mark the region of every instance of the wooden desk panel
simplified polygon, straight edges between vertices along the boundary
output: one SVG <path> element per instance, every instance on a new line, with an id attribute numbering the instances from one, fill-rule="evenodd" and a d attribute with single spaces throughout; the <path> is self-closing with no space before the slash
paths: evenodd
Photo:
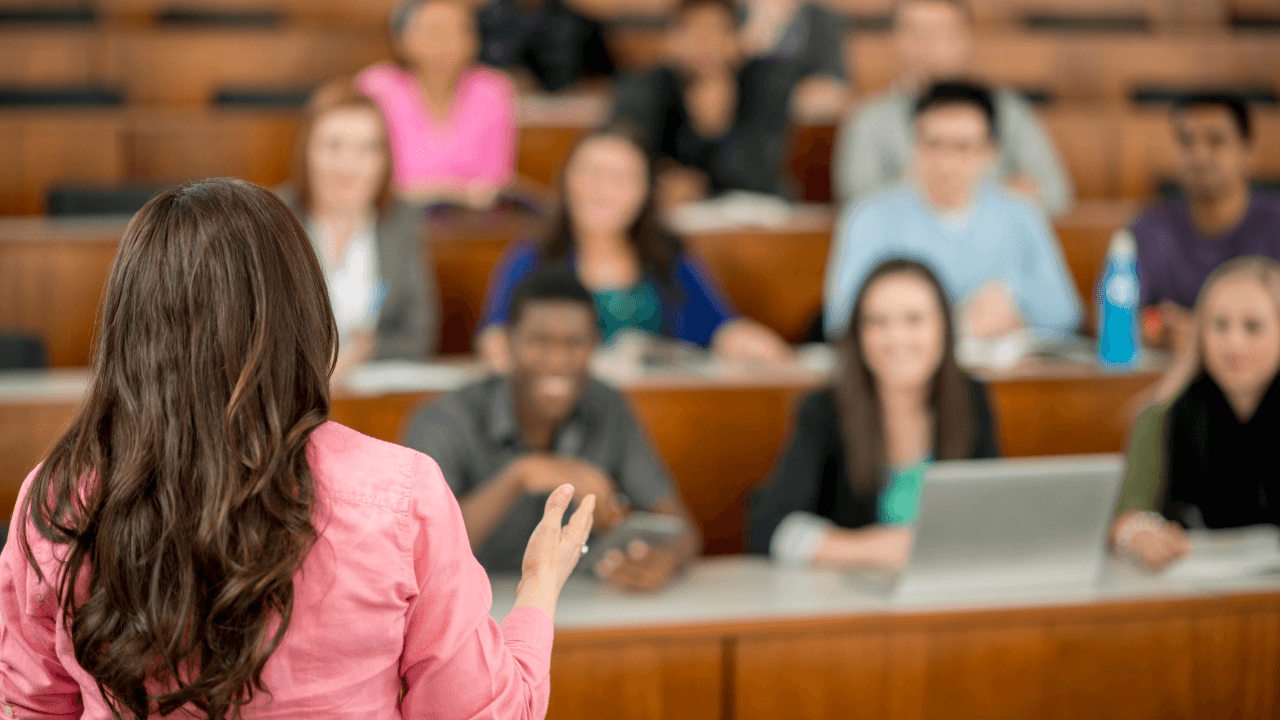
<path id="1" fill-rule="evenodd" d="M 668 587 L 643 597 L 620 592 L 578 575 L 569 580 L 559 604 L 552 681 L 556 698 L 591 692 L 592 672 L 559 672 L 558 659 L 607 648 L 620 654 L 633 644 L 648 651 L 655 644 L 677 648 L 711 640 L 721 641 L 724 684 L 704 682 L 700 696 L 724 698 L 719 717 L 743 720 L 881 718 L 897 720 L 1036 718 L 1275 718 L 1280 711 L 1280 586 L 1266 577 L 1223 585 L 1172 581 L 1142 572 L 1120 560 L 1108 560 L 1094 597 L 991 598 L 980 603 L 939 597 L 926 606 L 913 606 L 859 591 L 841 572 L 784 568 L 757 557 L 704 558 Z M 573 709 L 552 701 L 552 715 L 560 720 L 609 716 L 616 703 Z M 501 618 L 515 596 L 515 577 L 493 577 L 495 617 Z M 633 671 L 635 685 L 656 673 L 679 674 L 679 665 L 656 670 L 646 662 Z M 616 664 L 603 652 L 598 659 L 611 674 Z M 679 651 L 672 651 L 672 665 L 681 662 Z"/>
<path id="2" fill-rule="evenodd" d="M 0 296 L 9 299 L 0 310 L 0 324 L 26 329 L 49 339 L 54 366 L 73 367 L 87 365 L 93 314 L 123 223 L 82 225 L 28 219 L 0 221 Z M 821 305 L 821 287 L 833 217 L 809 217 L 786 230 L 749 228 L 691 233 L 686 236 L 688 247 L 704 261 L 738 308 L 788 338 L 797 340 Z M 483 307 L 484 293 L 495 264 L 511 239 L 537 237 L 538 223 L 515 216 L 466 215 L 433 222 L 428 231 L 433 262 L 423 272 L 436 274 L 442 297 L 442 353 L 467 354 Z M 1067 263 L 1088 308 L 1113 230 L 1127 224 L 1138 206 L 1122 202 L 1082 202 L 1075 212 L 1055 223 Z"/>
<path id="3" fill-rule="evenodd" d="M 78 407 L 75 403 L 35 401 L 0 405 L 0 518 L 7 522 L 14 507 L 23 480 L 45 456 L 66 429 Z"/>
<path id="4" fill-rule="evenodd" d="M 1280 65 L 1280 46 L 1265 34 L 1234 34 L 1225 32 L 1152 34 L 1063 32 L 1006 30 L 982 33 L 976 38 L 973 75 L 1016 87 L 1049 90 L 1057 99 L 1071 101 L 1127 101 L 1132 90 L 1144 85 L 1177 88 L 1215 86 L 1249 86 L 1277 89 L 1276 67 Z M 889 86 L 899 72 L 898 57 L 889 34 L 860 34 L 852 45 L 856 87 L 860 94 L 878 92 Z"/>
<path id="5" fill-rule="evenodd" d="M 811 631 L 743 632 L 735 641 L 734 717 L 740 720 L 844 718 L 908 719 L 945 718 L 1136 718 L 1140 717 L 1269 718 L 1280 709 L 1280 600 L 1275 595 L 1238 601 L 1137 602 L 1111 606 L 949 614 L 923 618 L 881 617 L 880 627 L 825 627 Z"/>
<path id="6" fill-rule="evenodd" d="M 666 381 L 623 381 L 622 386 L 641 424 L 670 469 L 703 535 L 705 551 L 711 555 L 740 552 L 745 502 L 751 490 L 767 477 L 790 434 L 797 400 L 826 382 L 821 374 L 794 369 L 779 375 L 745 370 L 739 379 L 710 380 L 674 371 Z M 1136 401 L 1158 377 L 1156 371 L 1110 377 L 1084 366 L 1029 364 L 1021 369 L 986 377 L 1003 449 L 1009 456 L 1121 451 Z M 77 400 L 64 396 L 59 399 L 0 402 L 0 431 L 5 439 L 0 467 L 0 503 L 15 495 L 22 478 L 39 461 L 73 411 Z M 340 396 L 333 402 L 331 418 L 371 436 L 395 442 L 414 407 L 433 399 L 435 392 L 401 392 L 371 396 Z"/>
<path id="7" fill-rule="evenodd" d="M 294 29 L 159 29 L 118 31 L 110 39 L 131 104 L 158 106 L 198 106 L 208 104 L 218 90 L 261 88 L 310 88 L 333 77 L 355 74 L 369 64 L 391 57 L 385 34 L 344 30 Z"/>
<path id="8" fill-rule="evenodd" d="M 98 302 L 104 287 L 117 245 L 115 241 L 91 241 L 7 242 L 0 240 L 0 327 L 25 331 L 41 337 L 46 343 L 52 366 L 83 366 L 89 363 Z"/>
<path id="9" fill-rule="evenodd" d="M 0 215 L 42 213 L 44 194 L 55 185 L 72 184 L 116 186 L 124 181 L 124 123 L 119 112 L 112 110 L 89 110 L 67 111 L 54 114 L 20 110 L 0 113 L 0 155 L 4 160 L 0 165 Z"/>
<path id="10" fill-rule="evenodd" d="M 619 720 L 716 720 L 724 717 L 720 689 L 725 683 L 724 643 L 718 638 L 632 640 L 625 642 L 591 642 L 563 643 L 558 635 L 552 659 L 551 674 L 553 678 L 548 720 L 606 717 Z"/>

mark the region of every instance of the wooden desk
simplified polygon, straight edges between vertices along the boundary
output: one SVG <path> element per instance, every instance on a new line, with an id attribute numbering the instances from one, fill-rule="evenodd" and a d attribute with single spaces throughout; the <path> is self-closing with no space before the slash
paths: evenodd
<path id="1" fill-rule="evenodd" d="M 769 371 L 714 363 L 605 378 L 622 388 L 661 456 L 665 459 L 701 529 L 707 553 L 732 553 L 740 550 L 744 503 L 751 489 L 768 476 L 778 452 L 789 436 L 794 409 L 800 397 L 826 383 L 827 371 L 818 365 L 781 367 Z M 984 373 L 1003 448 L 1007 456 L 1121 451 L 1137 399 L 1157 378 L 1162 362 L 1135 374 L 1107 375 L 1091 367 L 1067 362 L 1038 361 L 1004 373 Z M 87 375 L 78 369 L 35 373 L 0 373 L 0 514 L 9 512 L 21 482 L 60 434 L 77 407 Z M 434 378 L 409 386 L 341 395 L 333 402 L 332 418 L 371 436 L 396 442 L 411 409 L 479 374 L 474 367 L 445 381 Z"/>
<path id="2" fill-rule="evenodd" d="M 0 218 L 0 327 L 20 328 L 46 338 L 54 367 L 75 367 L 89 364 L 92 319 L 124 221 L 107 219 L 58 221 L 41 218 Z M 688 247 L 705 262 L 740 311 L 793 340 L 799 339 L 821 304 L 821 286 L 834 214 L 827 206 L 800 206 L 790 221 L 780 228 L 725 227 L 684 232 Z M 509 215 L 466 214 L 433 222 L 428 231 L 435 264 L 423 270 L 437 277 L 442 299 L 442 353 L 468 353 L 483 305 L 485 287 L 499 257 L 511 239 L 537 237 L 538 225 L 526 218 Z M 1137 208 L 1132 202 L 1081 202 L 1075 211 L 1055 223 L 1066 259 L 1082 298 L 1091 299 L 1113 229 L 1127 225 Z"/>
<path id="3" fill-rule="evenodd" d="M 996 599 L 980 604 L 942 601 L 932 606 L 910 607 L 861 593 L 838 573 L 774 568 L 758 557 L 708 559 L 666 589 L 647 596 L 624 595 L 577 576 L 569 580 L 557 611 L 549 718 L 777 720 L 972 718 L 1274 718 L 1280 711 L 1280 582 L 1260 580 L 1186 586 L 1151 577 L 1113 561 L 1095 593 L 1083 598 Z M 493 615 L 503 617 L 514 601 L 515 578 L 495 577 Z"/>

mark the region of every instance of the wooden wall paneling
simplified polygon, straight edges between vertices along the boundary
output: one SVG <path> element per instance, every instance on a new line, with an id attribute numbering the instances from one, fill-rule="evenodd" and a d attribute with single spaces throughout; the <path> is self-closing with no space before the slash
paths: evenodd
<path id="1" fill-rule="evenodd" d="M 1280 617 L 1274 611 L 1255 611 L 1238 614 L 1207 614 L 1193 619 L 1193 638 L 1189 654 L 1194 664 L 1193 682 L 1195 691 L 1192 716 L 1209 720 L 1236 718 L 1273 718 L 1280 715 Z"/>
<path id="2" fill-rule="evenodd" d="M 764 626 L 740 631 L 736 637 L 735 716 L 739 720 L 774 718 L 957 718 L 1094 718 L 1119 720 L 1139 717 L 1274 718 L 1280 677 L 1280 611 L 1273 602 L 1206 598 L 1200 600 L 1131 602 L 1064 607 L 868 617 L 811 621 L 809 629 Z"/>
<path id="3" fill-rule="evenodd" d="M 1225 0 L 1229 6 L 1229 12 L 1233 17 L 1240 18 L 1267 19 L 1280 20 L 1280 7 L 1272 0 Z"/>
<path id="4" fill-rule="evenodd" d="M 716 720 L 724 718 L 719 690 L 723 681 L 723 646 L 719 637 L 677 638 L 653 637 L 645 639 L 614 642 L 575 642 L 571 633 L 559 633 L 552 658 L 552 693 L 547 717 L 551 720 L 585 720 L 605 717 L 618 720 Z"/>
<path id="5" fill-rule="evenodd" d="M 1006 718 L 1010 720 L 1039 716 L 1055 678 L 1051 675 L 1053 654 L 1046 641 L 1044 628 L 1033 623 L 992 623 L 991 626 L 965 627 L 930 633 L 924 712 L 926 718 Z"/>
<path id="6" fill-rule="evenodd" d="M 44 457 L 65 430 L 78 407 L 78 403 L 48 403 L 41 400 L 15 406 L 5 406 L 0 414 L 0 518 L 7 522 L 15 505 L 21 485 L 25 478 Z"/>
<path id="7" fill-rule="evenodd" d="M 125 142 L 127 175 L 132 181 L 154 184 L 224 176 L 237 177 L 270 187 L 281 184 L 291 176 L 292 159 L 299 122 L 298 113 L 279 110 L 186 110 L 142 109 L 131 112 Z"/>
<path id="8" fill-rule="evenodd" d="M 390 57 L 386 37 L 377 33 L 301 28 L 278 29 L 179 29 L 120 31 L 112 36 L 130 101 L 142 105 L 204 105 L 222 88 L 296 89 L 311 87 L 337 76 L 354 74 L 371 63 Z"/>
<path id="9" fill-rule="evenodd" d="M 1146 394 L 1159 378 L 1157 373 L 1104 378 L 1099 375 L 1056 379 L 1051 381 L 1004 379 L 988 384 L 988 393 L 999 430 L 1003 454 L 1011 457 L 1045 454 L 1044 448 L 1053 448 L 1053 454 L 1117 452 L 1124 448 L 1130 425 L 1140 410 Z"/>
<path id="10" fill-rule="evenodd" d="M 120 113 L 113 110 L 90 110 L 53 112 L 33 110 L 21 110 L 0 114 L 0 148 L 6 152 L 6 169 L 0 169 L 0 214 L 37 214 L 43 211 L 44 192 L 57 184 L 116 185 L 123 179 L 122 136 L 123 129 Z"/>
<path id="11" fill-rule="evenodd" d="M 790 340 L 799 340 L 821 306 L 821 289 L 832 231 L 823 228 L 801 233 L 774 233 L 766 231 L 699 233 L 686 237 L 687 246 L 701 258 L 741 313 L 775 330 Z"/>
<path id="12" fill-rule="evenodd" d="M 486 288 L 494 268 L 509 243 L 514 240 L 536 238 L 538 221 L 516 215 L 465 213 L 454 217 L 438 219 L 429 223 L 426 231 L 430 242 L 441 299 L 441 352 L 448 354 L 469 353 L 472 349 L 472 337 L 481 318 Z"/>
<path id="13" fill-rule="evenodd" d="M 1039 116 L 1073 182 L 1077 199 L 1093 199 L 1121 197 L 1119 163 L 1122 127 L 1127 121 L 1127 114 L 1118 106 L 1050 106 L 1039 111 Z"/>
<path id="14" fill-rule="evenodd" d="M 0 327 L 23 330 L 41 337 L 47 346 L 52 366 L 84 366 L 89 363 L 93 330 L 98 304 L 116 248 L 116 242 L 91 243 L 71 242 L 0 242 Z"/>
<path id="15" fill-rule="evenodd" d="M 570 151 L 579 138 L 588 131 L 588 127 L 540 125 L 523 125 L 520 130 L 516 167 L 517 174 L 546 187 L 557 187 L 560 170 Z"/>
<path id="16" fill-rule="evenodd" d="M 978 35 L 973 65 L 973 74 L 999 84 L 1048 90 L 1060 100 L 1075 101 L 1127 100 L 1132 89 L 1145 85 L 1181 87 L 1211 84 L 1239 85 L 1256 84 L 1276 89 L 1278 79 L 1273 69 L 1280 64 L 1280 48 L 1264 34 L 1191 33 L 1163 34 L 994 31 Z M 890 36 L 862 34 L 856 38 L 853 49 L 857 88 L 862 93 L 877 92 L 890 85 L 898 71 L 898 60 Z"/>
<path id="17" fill-rule="evenodd" d="M 21 87 L 47 88 L 70 87 L 100 87 L 113 85 L 117 79 L 112 73 L 113 65 L 106 42 L 97 28 L 74 26 L 67 28 L 51 28 L 40 26 L 0 26 L 0 85 L 10 88 Z"/>
<path id="18" fill-rule="evenodd" d="M 734 686 L 734 716 L 736 720 L 820 720 L 842 718 L 849 720 L 927 720 L 924 708 L 929 637 L 920 630 L 855 632 L 744 634 L 737 639 Z"/>
<path id="19" fill-rule="evenodd" d="M 408 423 L 415 409 L 435 400 L 437 393 L 405 393 L 372 397 L 346 394 L 336 397 L 332 404 L 330 415 L 331 419 L 372 437 L 390 442 L 399 443 L 404 425 Z"/>
<path id="20" fill-rule="evenodd" d="M 673 473 L 686 503 L 700 525 L 707 554 L 733 553 L 742 551 L 742 530 L 746 499 L 751 490 L 767 477 L 786 437 L 798 399 L 810 388 L 782 387 L 707 388 L 695 396 L 685 389 L 631 389 L 627 394 L 636 414 Z M 710 448 L 733 448 L 732 452 L 710 452 Z"/>

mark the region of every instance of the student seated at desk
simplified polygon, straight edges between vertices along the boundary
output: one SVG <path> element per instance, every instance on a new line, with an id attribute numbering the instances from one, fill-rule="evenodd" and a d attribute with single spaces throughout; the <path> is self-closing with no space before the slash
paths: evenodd
<path id="1" fill-rule="evenodd" d="M 1119 514 L 1111 529 L 1114 547 L 1153 568 L 1160 568 L 1190 551 L 1182 527 L 1234 528 L 1256 524 L 1280 524 L 1280 479 L 1276 449 L 1280 429 L 1280 262 L 1260 256 L 1229 260 L 1205 281 L 1192 322 L 1193 338 L 1162 385 L 1177 397 L 1167 406 L 1156 405 L 1142 421 L 1146 427 L 1131 440 L 1128 458 L 1135 467 L 1129 471 L 1121 494 Z"/>
<path id="2" fill-rule="evenodd" d="M 598 341 L 595 301 L 590 293 L 569 273 L 548 270 L 531 275 L 517 287 L 511 299 L 510 376 L 494 376 L 460 390 L 416 412 L 404 435 L 403 443 L 433 457 L 459 500 L 471 543 L 478 559 L 490 571 L 519 571 L 526 544 L 537 523 L 548 492 L 566 482 L 573 483 L 579 496 L 596 495 L 596 530 L 609 531 L 630 507 L 685 518 L 689 532 L 664 549 L 635 544 L 627 553 L 611 552 L 594 569 L 599 576 L 629 589 L 644 591 L 660 587 L 699 551 L 700 541 L 692 520 L 668 474 L 618 392 L 589 376 L 589 360 Z"/>
<path id="3" fill-rule="evenodd" d="M 794 0 L 745 0 L 739 3 L 745 15 L 740 34 L 744 51 L 748 56 L 772 59 L 789 70 L 796 84 L 791 98 L 793 109 L 802 116 L 816 118 L 839 113 L 847 103 L 849 95 L 844 57 L 845 20 L 821 5 Z"/>
<path id="4" fill-rule="evenodd" d="M 423 219 L 420 211 L 392 196 L 390 156 L 382 116 L 376 103 L 358 92 L 349 80 L 339 80 L 316 91 L 307 108 L 296 150 L 294 183 L 279 192 L 307 230 L 324 273 L 339 334 L 340 351 L 333 377 L 339 383 L 350 369 L 368 360 L 397 358 L 419 360 L 434 353 L 438 339 L 439 301 L 434 276 L 425 272 Z"/>
<path id="5" fill-rule="evenodd" d="M 1137 249 L 1140 307 L 1157 309 L 1154 322 L 1144 324 L 1148 343 L 1180 347 L 1187 336 L 1191 308 L 1204 281 L 1217 266 L 1236 256 L 1261 255 L 1280 259 L 1280 194 L 1250 188 L 1253 138 L 1249 112 L 1244 100 L 1228 95 L 1192 95 L 1175 104 L 1171 114 L 1172 128 L 1177 141 L 1184 197 L 1167 200 L 1147 210 L 1132 227 Z"/>
<path id="6" fill-rule="evenodd" d="M 561 266 L 572 272 L 592 291 L 599 317 L 601 337 L 606 344 L 622 330 L 636 330 L 670 337 L 709 349 L 730 360 L 779 361 L 791 357 L 791 351 L 777 334 L 750 319 L 739 316 L 703 267 L 682 250 L 680 241 L 661 224 L 655 204 L 653 166 L 638 134 L 627 124 L 614 124 L 585 136 L 567 158 L 562 181 L 562 207 L 542 243 L 516 243 L 498 261 L 489 283 L 477 343 L 480 355 L 492 368 L 505 369 L 509 360 L 507 323 L 513 287 L 540 266 Z"/>
<path id="7" fill-rule="evenodd" d="M 731 0 L 683 0 L 664 39 L 665 65 L 649 73 L 619 77 L 615 117 L 637 126 L 660 157 L 659 189 L 663 208 L 699 200 L 727 190 L 741 190 L 786 196 L 781 175 L 789 121 L 789 99 L 795 79 L 786 64 L 767 58 L 746 59 L 739 36 L 737 10 Z"/>
<path id="8" fill-rule="evenodd" d="M 853 296 L 871 268 L 887 257 L 911 256 L 936 269 L 951 301 L 961 307 L 958 330 L 962 337 L 993 339 L 1025 327 L 1044 337 L 1068 335 L 1078 327 L 1081 317 L 1079 298 L 1053 232 L 1042 213 L 1029 203 L 983 177 L 994 160 L 999 128 L 990 93 L 978 86 L 949 82 L 937 84 L 920 97 L 915 110 L 916 180 L 874 195 L 846 210 L 834 236 L 824 284 L 825 329 L 828 338 L 840 337 L 849 321 Z"/>
<path id="9" fill-rule="evenodd" d="M 605 44 L 601 24 L 583 17 L 564 0 L 490 0 L 478 9 L 477 20 L 480 36 L 480 61 L 512 73 L 523 90 L 536 87 L 549 92 L 559 91 L 576 83 L 589 73 L 612 74 L 613 65 Z"/>
<path id="10" fill-rule="evenodd" d="M 857 202 L 908 177 L 915 151 L 913 109 L 919 97 L 933 83 L 954 78 L 968 77 L 974 46 L 971 10 L 963 0 L 898 0 L 894 3 L 893 36 L 902 68 L 892 88 L 864 102 L 850 112 L 840 128 L 832 161 L 832 183 L 838 202 Z M 1016 90 L 1001 87 L 994 94 L 995 111 L 1003 139 L 993 171 L 998 182 L 1038 203 L 1047 212 L 1057 215 L 1070 209 L 1073 193 L 1070 179 L 1050 139 L 1027 100 Z"/>
<path id="11" fill-rule="evenodd" d="M 380 104 L 388 125 L 396 191 L 405 199 L 420 204 L 448 203 L 480 209 L 491 207 L 502 189 L 514 178 L 517 131 L 514 88 L 508 77 L 475 63 L 478 41 L 472 9 L 462 0 L 405 0 L 391 17 L 390 28 L 399 63 L 379 63 L 360 73 L 357 86 Z"/>
<path id="12" fill-rule="evenodd" d="M 963 373 L 956 364 L 950 306 L 940 282 L 928 268 L 912 260 L 890 260 L 872 271 L 855 300 L 851 330 L 838 345 L 840 364 L 834 387 L 804 398 L 798 412 L 793 436 L 770 479 L 754 493 L 749 504 L 747 549 L 790 563 L 897 569 L 905 562 L 910 546 L 924 472 L 933 460 L 998 457 L 994 425 L 983 387 Z"/>

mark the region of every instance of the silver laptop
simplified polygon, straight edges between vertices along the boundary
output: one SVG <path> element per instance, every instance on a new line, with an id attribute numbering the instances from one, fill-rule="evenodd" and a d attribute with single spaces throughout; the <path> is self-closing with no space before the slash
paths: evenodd
<path id="1" fill-rule="evenodd" d="M 873 584 L 907 601 L 1025 590 L 1033 594 L 1091 589 L 1098 583 L 1106 557 L 1106 536 L 1126 467 L 1121 455 L 1083 455 L 1036 458 L 937 462 L 925 474 L 915 538 L 908 563 L 903 571 Z"/>

